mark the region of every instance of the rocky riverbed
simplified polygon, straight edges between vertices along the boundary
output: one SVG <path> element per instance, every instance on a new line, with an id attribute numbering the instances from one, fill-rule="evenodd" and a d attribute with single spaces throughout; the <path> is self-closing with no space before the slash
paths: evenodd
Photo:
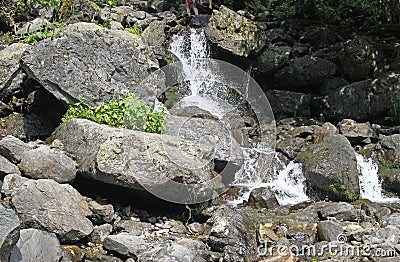
<path id="1" fill-rule="evenodd" d="M 209 16 L 193 17 L 190 22 L 183 14 L 184 6 L 165 1 L 123 1 L 112 7 L 84 0 L 76 0 L 82 12 L 57 11 L 47 7 L 28 14 L 26 23 L 16 23 L 13 29 L 0 17 L 0 26 L 17 34 L 38 31 L 56 15 L 67 21 L 60 33 L 32 44 L 22 42 L 0 45 L 0 167 L 1 189 L 0 222 L 0 261 L 288 261 L 397 261 L 400 254 L 400 85 L 400 39 L 389 30 L 355 31 L 296 20 L 254 22 L 254 17 L 243 11 L 235 12 L 222 5 Z M 256 116 L 260 111 L 248 107 L 253 101 L 239 102 L 240 125 L 229 120 L 229 127 L 213 108 L 179 105 L 179 100 L 192 92 L 189 81 L 181 86 L 168 84 L 169 78 L 157 70 L 189 55 L 192 51 L 236 65 L 255 79 L 269 101 L 274 117 L 264 126 Z M 72 119 L 64 123 L 60 120 L 69 107 L 80 101 L 95 106 L 126 96 L 131 92 L 151 106 L 160 101 L 168 110 L 164 133 L 156 134 L 104 125 L 85 119 Z M 234 184 L 238 175 L 249 172 L 260 180 Z M 172 47 L 177 35 L 190 40 L 182 49 Z M 264 136 L 274 143 L 267 152 L 260 146 Z M 213 95 L 231 100 L 236 94 L 223 91 Z M 185 195 L 186 185 L 202 184 Z M 215 145 L 228 139 L 229 149 Z M 238 157 L 245 152 L 246 159 Z"/>

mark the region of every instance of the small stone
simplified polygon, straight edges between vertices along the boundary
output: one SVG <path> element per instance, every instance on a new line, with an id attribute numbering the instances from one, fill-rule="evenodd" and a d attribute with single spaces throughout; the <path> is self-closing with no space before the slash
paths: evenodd
<path id="1" fill-rule="evenodd" d="M 93 231 L 90 236 L 91 241 L 95 243 L 101 243 L 106 236 L 110 235 L 113 229 L 113 226 L 109 224 L 102 224 L 104 225 L 96 226 L 94 227 Z"/>
<path id="2" fill-rule="evenodd" d="M 19 139 L 10 135 L 9 135 L 0 140 L 0 154 L 7 158 L 10 161 L 15 164 L 18 164 L 21 160 L 23 155 L 27 152 L 32 149 L 30 146 Z"/>
<path id="3" fill-rule="evenodd" d="M 120 255 L 128 257 L 132 256 L 137 258 L 138 253 L 147 250 L 148 245 L 141 237 L 132 235 L 127 233 L 121 233 L 117 235 L 110 235 L 105 237 L 103 242 L 104 248 L 108 250 L 119 254 Z"/>
<path id="4" fill-rule="evenodd" d="M 338 220 L 342 220 L 347 221 L 355 220 L 357 217 L 357 212 L 355 208 L 350 204 L 342 202 L 338 202 L 340 203 L 334 203 L 334 204 L 323 207 L 320 211 L 322 218 L 326 219 L 329 217 L 334 217 Z"/>
<path id="5" fill-rule="evenodd" d="M 95 224 L 109 223 L 113 220 L 114 216 L 114 209 L 112 205 L 111 204 L 103 205 L 100 204 L 95 201 L 90 201 L 88 204 L 89 209 L 93 212 L 91 219 Z"/>

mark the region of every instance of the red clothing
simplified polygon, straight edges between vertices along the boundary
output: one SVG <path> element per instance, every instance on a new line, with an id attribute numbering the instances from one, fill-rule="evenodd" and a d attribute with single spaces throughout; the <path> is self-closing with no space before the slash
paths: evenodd
<path id="1" fill-rule="evenodd" d="M 193 3 L 193 0 L 186 0 L 186 3 L 189 4 Z M 196 0 L 196 3 L 200 2 L 198 1 L 200 0 Z"/>

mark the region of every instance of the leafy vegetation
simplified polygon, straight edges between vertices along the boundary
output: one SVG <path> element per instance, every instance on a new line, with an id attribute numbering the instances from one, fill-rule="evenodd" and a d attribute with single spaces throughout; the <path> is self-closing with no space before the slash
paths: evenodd
<path id="1" fill-rule="evenodd" d="M 62 123 L 74 118 L 84 118 L 99 123 L 121 128 L 122 127 L 153 133 L 161 133 L 164 128 L 164 122 L 166 118 L 164 111 L 157 111 L 150 107 L 142 100 L 133 95 L 128 96 L 128 97 L 97 106 L 95 109 L 85 104 L 82 99 L 77 103 L 69 108 L 63 117 Z"/>
<path id="2" fill-rule="evenodd" d="M 143 29 L 142 28 L 137 26 L 135 26 L 128 28 L 128 30 L 127 31 L 133 34 L 137 35 L 141 35 L 143 33 Z"/>
<path id="3" fill-rule="evenodd" d="M 58 23 L 54 22 L 53 24 L 49 26 L 47 25 L 41 30 L 37 32 L 25 34 L 26 35 L 14 35 L 10 33 L 10 32 L 4 35 L 9 43 L 15 42 L 18 41 L 22 41 L 29 44 L 33 44 L 39 41 L 53 36 L 63 31 L 64 31 L 64 29 L 65 23 Z"/>
<path id="4" fill-rule="evenodd" d="M 293 18 L 315 20 L 331 24 L 339 24 L 352 26 L 373 25 L 383 21 L 383 5 L 381 1 L 377 0 L 342 0 L 338 1 L 334 0 L 252 0 L 245 3 L 247 10 L 260 19 L 268 17 L 284 18 Z"/>
<path id="5" fill-rule="evenodd" d="M 391 97 L 389 115 L 391 116 L 387 117 L 387 120 L 389 120 L 396 124 L 400 124 L 400 94 L 398 94 Z"/>

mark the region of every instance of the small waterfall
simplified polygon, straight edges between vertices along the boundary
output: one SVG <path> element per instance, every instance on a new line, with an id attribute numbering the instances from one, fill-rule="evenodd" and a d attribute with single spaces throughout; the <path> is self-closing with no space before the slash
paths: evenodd
<path id="1" fill-rule="evenodd" d="M 357 167 L 360 173 L 361 174 L 359 178 L 360 186 L 360 192 L 361 198 L 368 199 L 374 202 L 381 203 L 400 202 L 400 199 L 396 198 L 388 198 L 383 196 L 382 191 L 382 184 L 379 178 L 378 173 L 378 165 L 373 162 L 372 158 L 364 158 L 361 154 L 356 153 Z"/>
<path id="2" fill-rule="evenodd" d="M 176 56 L 182 64 L 183 77 L 188 86 L 190 92 L 189 96 L 183 98 L 179 103 L 179 107 L 193 106 L 193 105 L 208 111 L 215 116 L 227 126 L 231 125 L 229 115 L 236 115 L 238 110 L 235 106 L 228 102 L 226 97 L 220 98 L 217 97 L 218 90 L 228 87 L 221 83 L 226 83 L 219 74 L 212 69 L 206 59 L 210 57 L 210 49 L 203 29 L 192 29 L 173 36 L 169 51 Z M 235 179 L 232 185 L 241 189 L 242 194 L 239 199 L 229 202 L 234 206 L 248 200 L 251 190 L 258 188 L 266 188 L 273 191 L 278 201 L 282 205 L 287 205 L 302 202 L 309 199 L 306 194 L 305 178 L 302 172 L 301 165 L 292 161 L 287 165 L 277 157 L 277 153 L 272 150 L 261 143 L 251 145 L 251 148 L 240 148 L 244 158 L 240 169 L 235 175 Z M 250 73 L 251 67 L 244 78 L 239 80 L 239 85 L 244 85 L 246 92 L 244 99 L 247 99 L 249 85 L 251 77 Z M 271 166 L 271 158 L 274 160 Z"/>

